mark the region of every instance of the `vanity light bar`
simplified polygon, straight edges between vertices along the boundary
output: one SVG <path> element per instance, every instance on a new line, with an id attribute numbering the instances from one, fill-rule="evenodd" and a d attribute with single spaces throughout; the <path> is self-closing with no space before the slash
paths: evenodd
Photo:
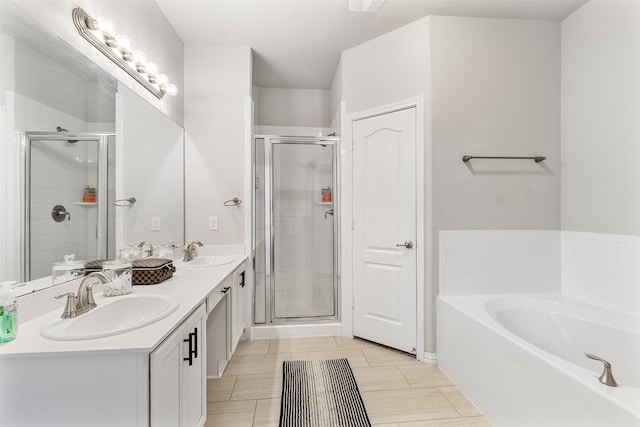
<path id="1" fill-rule="evenodd" d="M 166 95 L 175 96 L 178 92 L 177 86 L 171 83 L 166 75 L 158 73 L 158 68 L 156 64 L 147 61 L 146 56 L 142 51 L 134 50 L 129 37 L 121 34 L 116 34 L 115 27 L 111 21 L 102 17 L 94 19 L 78 6 L 72 13 L 73 21 L 80 35 L 121 68 L 159 99 Z"/>

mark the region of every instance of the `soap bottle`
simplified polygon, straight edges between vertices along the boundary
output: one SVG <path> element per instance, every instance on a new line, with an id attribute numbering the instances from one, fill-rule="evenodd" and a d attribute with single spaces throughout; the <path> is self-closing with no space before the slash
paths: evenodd
<path id="1" fill-rule="evenodd" d="M 13 281 L 5 281 L 0 283 L 0 343 L 3 343 L 11 341 L 16 338 L 18 326 L 17 311 L 16 293 L 12 286 L 17 282 Z"/>

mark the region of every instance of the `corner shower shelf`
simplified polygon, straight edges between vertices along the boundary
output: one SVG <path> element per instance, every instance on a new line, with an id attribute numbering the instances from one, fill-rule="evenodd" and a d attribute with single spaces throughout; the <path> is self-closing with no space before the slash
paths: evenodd
<path id="1" fill-rule="evenodd" d="M 79 206 L 88 207 L 92 207 L 97 206 L 97 203 L 95 202 L 75 202 L 72 204 Z"/>
<path id="2" fill-rule="evenodd" d="M 316 204 L 323 205 L 331 205 L 334 203 L 332 202 L 319 202 Z"/>

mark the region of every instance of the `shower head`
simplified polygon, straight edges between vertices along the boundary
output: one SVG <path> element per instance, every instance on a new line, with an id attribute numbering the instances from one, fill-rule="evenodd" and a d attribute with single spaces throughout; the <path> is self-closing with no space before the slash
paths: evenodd
<path id="1" fill-rule="evenodd" d="M 68 130 L 59 126 L 57 126 L 56 131 L 59 132 L 69 132 Z M 76 143 L 79 141 L 77 140 L 73 140 L 69 139 L 68 138 L 67 143 L 72 144 Z"/>

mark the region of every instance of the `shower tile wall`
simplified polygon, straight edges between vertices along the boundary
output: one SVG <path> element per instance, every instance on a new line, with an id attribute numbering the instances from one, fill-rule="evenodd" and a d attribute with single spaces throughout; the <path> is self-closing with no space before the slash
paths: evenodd
<path id="1" fill-rule="evenodd" d="M 321 188 L 332 187 L 332 150 L 330 146 L 310 145 L 276 144 L 273 150 L 273 180 L 274 250 L 275 314 L 276 318 L 295 317 L 330 316 L 334 314 L 333 251 L 333 216 L 324 214 L 334 205 L 321 202 Z"/>
<path id="2" fill-rule="evenodd" d="M 80 142 L 73 144 L 62 142 L 43 141 L 38 143 L 32 143 L 31 182 L 31 275 L 36 278 L 51 275 L 51 263 L 62 260 L 65 254 L 75 254 L 76 259 L 91 260 L 97 258 L 96 247 L 96 235 L 97 215 L 95 205 L 76 205 L 82 201 L 83 189 L 88 185 L 97 187 L 97 142 Z M 70 214 L 69 218 L 57 223 L 52 219 L 51 212 L 54 205 L 63 205 Z"/>

